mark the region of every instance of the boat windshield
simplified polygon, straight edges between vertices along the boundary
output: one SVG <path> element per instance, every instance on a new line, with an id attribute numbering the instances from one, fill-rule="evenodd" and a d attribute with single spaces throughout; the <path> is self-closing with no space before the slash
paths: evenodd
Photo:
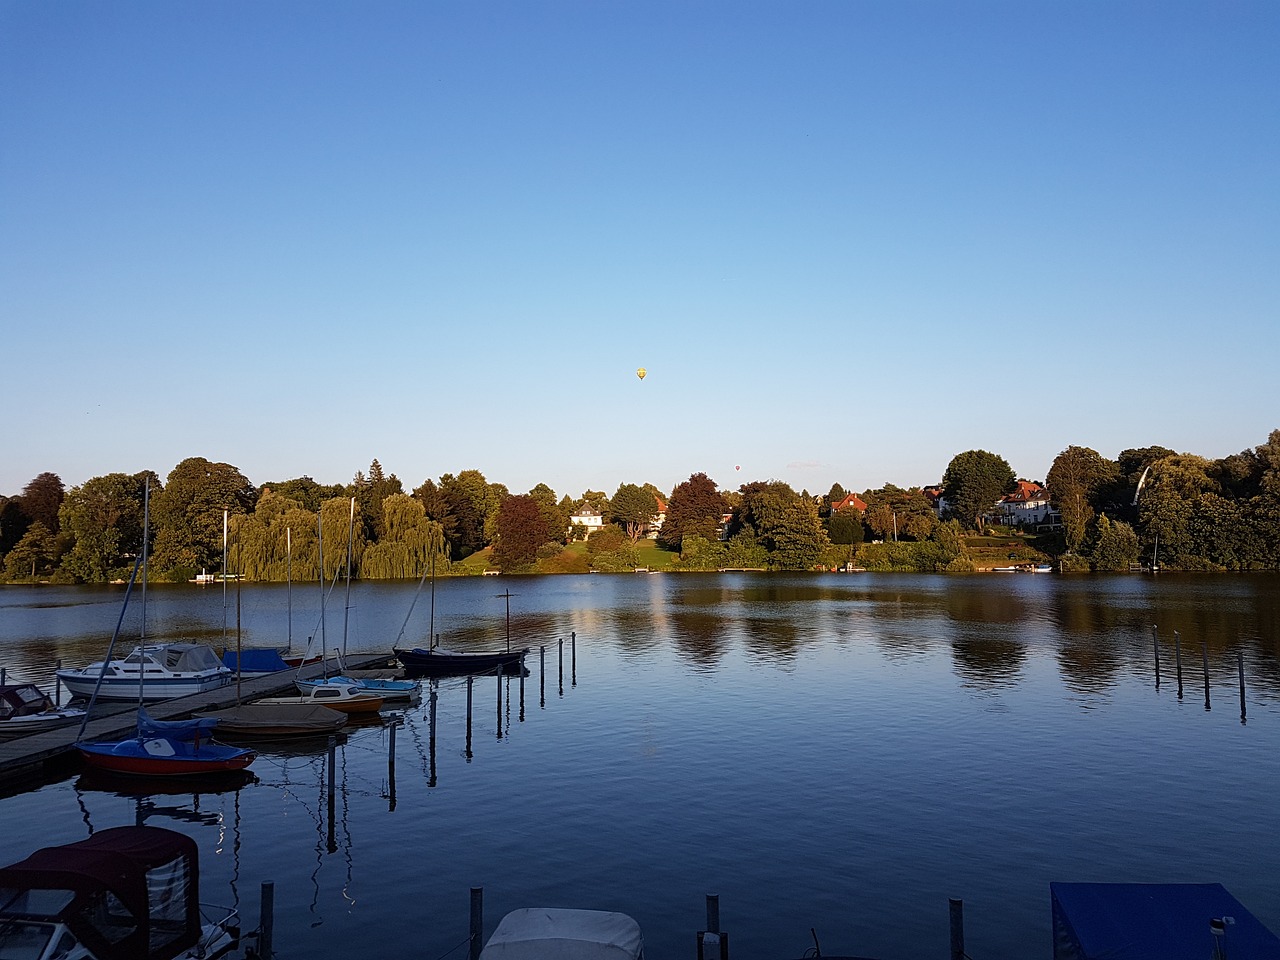
<path id="1" fill-rule="evenodd" d="M 0 960 L 33 960 L 44 957 L 57 927 L 52 923 L 17 920 L 0 916 Z M 65 956 L 68 951 L 62 950 L 52 956 Z"/>

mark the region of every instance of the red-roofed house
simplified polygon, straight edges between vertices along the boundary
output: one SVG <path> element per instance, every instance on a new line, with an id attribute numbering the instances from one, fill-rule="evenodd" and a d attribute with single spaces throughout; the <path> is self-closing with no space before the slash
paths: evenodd
<path id="1" fill-rule="evenodd" d="M 1052 522 L 1053 515 L 1047 490 L 1039 483 L 1019 479 L 1015 491 L 1001 499 L 997 505 L 997 512 L 1001 523 L 1011 526 L 1028 527 Z"/>
<path id="2" fill-rule="evenodd" d="M 843 509 L 850 508 L 856 509 L 860 513 L 865 513 L 868 506 L 862 499 L 855 494 L 849 492 L 842 500 L 832 503 L 831 509 L 833 513 Z"/>

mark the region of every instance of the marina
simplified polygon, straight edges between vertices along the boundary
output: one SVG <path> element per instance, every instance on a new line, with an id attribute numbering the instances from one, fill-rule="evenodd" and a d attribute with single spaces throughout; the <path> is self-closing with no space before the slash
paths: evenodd
<path id="1" fill-rule="evenodd" d="M 200 845 L 203 896 L 238 906 L 252 928 L 263 882 L 273 884 L 276 955 L 343 958 L 375 941 L 387 956 L 466 957 L 470 889 L 484 887 L 488 933 L 511 910 L 542 906 L 626 913 L 642 928 L 647 956 L 692 959 L 708 893 L 715 893 L 738 959 L 801 957 L 819 937 L 823 953 L 909 960 L 950 955 L 950 900 L 964 900 L 965 952 L 980 960 L 1051 955 L 1050 883 L 1220 883 L 1272 930 L 1280 928 L 1280 849 L 1269 826 L 1280 703 L 1274 628 L 1280 621 L 1280 585 L 1274 577 L 965 577 L 728 575 L 522 578 L 512 589 L 512 643 L 530 647 L 524 675 L 431 678 L 399 722 L 351 723 L 334 737 L 259 746 L 254 767 L 229 784 L 123 784 L 71 769 L 0 798 L 0 859 L 14 863 L 34 849 L 22 825 L 38 823 L 43 843 L 78 842 L 95 830 L 142 822 L 185 832 Z M 40 680 L 37 663 L 90 661 L 100 655 L 103 604 L 89 591 L 0 590 L 9 675 Z M 450 649 L 491 650 L 505 637 L 504 608 L 478 579 L 448 582 L 438 598 L 437 626 Z M 413 584 L 354 583 L 348 664 L 385 656 Z M 197 586 L 150 591 L 157 635 L 217 637 L 221 612 Z M 247 643 L 264 645 L 281 620 L 283 591 L 245 584 Z M 1239 709 L 1241 662 L 1248 715 Z"/>

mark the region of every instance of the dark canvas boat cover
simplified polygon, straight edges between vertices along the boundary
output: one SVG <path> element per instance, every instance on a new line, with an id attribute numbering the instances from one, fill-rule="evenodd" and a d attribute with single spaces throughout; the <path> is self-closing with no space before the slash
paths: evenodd
<path id="1" fill-rule="evenodd" d="M 38 850 L 20 862 L 0 870 L 0 916 L 66 922 L 76 937 L 102 960 L 167 960 L 197 944 L 200 936 L 197 847 L 193 840 L 173 831 L 152 827 L 120 827 L 101 831 L 84 841 Z"/>
<path id="2" fill-rule="evenodd" d="M 348 722 L 347 715 L 319 704 L 252 704 L 201 713 L 201 717 L 213 719 L 218 723 L 218 729 L 224 733 L 248 735 L 292 735 L 321 734 L 336 731 Z"/>
<path id="3" fill-rule="evenodd" d="M 203 717 L 199 718 L 167 721 L 153 719 L 143 707 L 138 709 L 138 732 L 140 737 L 164 737 L 175 740 L 189 742 L 209 739 L 218 724 L 217 719 Z"/>
<path id="4" fill-rule="evenodd" d="M 0 719 L 38 714 L 54 707 L 52 700 L 34 684 L 28 683 L 0 685 Z"/>
<path id="5" fill-rule="evenodd" d="M 236 650 L 228 650 L 223 653 L 222 662 L 228 669 L 245 673 L 271 673 L 291 669 L 276 648 L 251 648 L 239 651 L 238 658 Z"/>
<path id="6" fill-rule="evenodd" d="M 1054 960 L 1208 960 L 1214 955 L 1215 937 L 1210 928 L 1211 920 L 1232 918 L 1225 926 L 1221 946 L 1229 960 L 1280 960 L 1280 940 L 1220 884 L 1051 883 Z"/>

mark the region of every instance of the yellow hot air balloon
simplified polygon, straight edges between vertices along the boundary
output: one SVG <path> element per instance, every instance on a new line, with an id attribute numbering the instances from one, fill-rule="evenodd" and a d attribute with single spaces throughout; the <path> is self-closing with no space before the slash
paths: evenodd
<path id="1" fill-rule="evenodd" d="M 636 372 L 639 379 L 642 380 L 646 377 L 647 371 L 645 367 L 639 367 Z"/>

